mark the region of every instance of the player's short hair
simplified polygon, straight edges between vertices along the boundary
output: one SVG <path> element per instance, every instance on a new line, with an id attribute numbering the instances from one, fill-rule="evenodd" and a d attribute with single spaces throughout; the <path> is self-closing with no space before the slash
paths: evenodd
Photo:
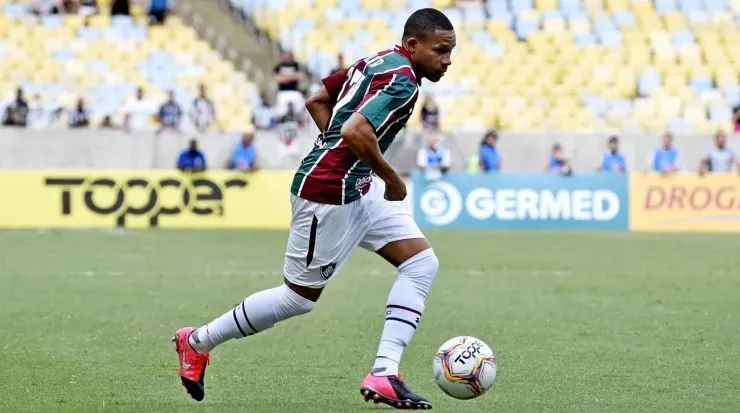
<path id="1" fill-rule="evenodd" d="M 410 37 L 422 38 L 438 30 L 445 31 L 455 30 L 452 24 L 445 14 L 438 10 L 433 8 L 424 8 L 416 11 L 408 18 L 404 26 L 403 39 Z"/>

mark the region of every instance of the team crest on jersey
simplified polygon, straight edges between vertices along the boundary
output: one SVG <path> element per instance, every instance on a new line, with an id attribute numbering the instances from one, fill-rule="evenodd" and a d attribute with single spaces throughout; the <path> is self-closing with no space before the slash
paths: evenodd
<path id="1" fill-rule="evenodd" d="M 314 147 L 317 149 L 322 149 L 326 147 L 327 145 L 324 141 L 324 137 L 325 137 L 323 133 L 320 133 L 317 137 L 314 143 Z"/>
<path id="2" fill-rule="evenodd" d="M 332 262 L 324 266 L 320 266 L 320 271 L 323 278 L 328 280 L 334 273 L 335 271 L 336 265 L 337 264 Z"/>

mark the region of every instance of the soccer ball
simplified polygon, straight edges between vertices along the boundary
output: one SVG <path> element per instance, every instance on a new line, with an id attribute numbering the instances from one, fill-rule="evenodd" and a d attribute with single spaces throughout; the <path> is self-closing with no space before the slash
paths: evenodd
<path id="1" fill-rule="evenodd" d="M 495 355 L 489 346 L 479 339 L 468 336 L 459 336 L 446 341 L 435 354 L 433 362 L 433 370 L 436 382 L 443 391 L 450 396 L 457 399 L 472 399 L 480 396 L 490 389 L 494 382 L 496 375 L 497 365 Z"/>

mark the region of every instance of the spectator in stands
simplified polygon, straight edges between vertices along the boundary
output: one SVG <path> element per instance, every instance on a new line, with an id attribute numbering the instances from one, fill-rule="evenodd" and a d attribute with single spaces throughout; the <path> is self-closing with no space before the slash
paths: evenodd
<path id="1" fill-rule="evenodd" d="M 424 129 L 439 130 L 440 124 L 440 116 L 439 109 L 433 96 L 429 95 L 425 95 L 423 106 L 421 112 L 421 122 Z"/>
<path id="2" fill-rule="evenodd" d="M 124 107 L 124 129 L 128 132 L 145 130 L 149 128 L 150 121 L 154 115 L 156 110 L 154 103 L 150 100 L 144 97 L 144 92 L 142 88 L 138 88 L 135 97 L 130 98 Z"/>
<path id="3" fill-rule="evenodd" d="M 337 58 L 337 67 L 336 67 L 332 69 L 330 74 L 333 74 L 341 71 L 347 68 L 346 67 L 346 66 L 343 54 L 340 53 Z"/>
<path id="4" fill-rule="evenodd" d="M 254 135 L 250 132 L 245 132 L 242 137 L 242 138 L 235 146 L 231 157 L 229 161 L 229 169 L 242 171 L 243 172 L 248 172 L 255 171 L 259 169 L 256 150 L 254 143 Z"/>
<path id="5" fill-rule="evenodd" d="M 62 110 L 53 108 L 42 100 L 42 97 L 38 93 L 34 95 L 29 104 L 29 110 L 27 118 L 27 127 L 34 129 L 42 129 L 48 127 L 57 120 Z"/>
<path id="6" fill-rule="evenodd" d="M 21 88 L 17 88 L 16 93 L 16 98 L 6 106 L 3 122 L 4 126 L 26 127 L 29 110 L 29 106 L 23 94 L 23 90 Z"/>
<path id="7" fill-rule="evenodd" d="M 98 13 L 97 0 L 81 0 L 79 10 L 80 15 L 85 17 L 97 14 Z"/>
<path id="8" fill-rule="evenodd" d="M 268 130 L 273 128 L 276 122 L 274 117 L 273 108 L 269 104 L 267 98 L 264 94 L 261 94 L 259 101 L 253 109 L 252 118 L 252 122 L 257 130 Z"/>
<path id="9" fill-rule="evenodd" d="M 608 140 L 608 151 L 603 155 L 601 163 L 598 170 L 602 172 L 609 172 L 622 174 L 626 172 L 626 163 L 624 155 L 619 152 L 619 141 L 617 136 L 611 136 Z"/>
<path id="10" fill-rule="evenodd" d="M 107 116 L 104 116 L 99 126 L 100 129 L 117 129 L 117 127 L 113 124 L 112 119 L 110 115 L 105 115 Z"/>
<path id="11" fill-rule="evenodd" d="M 291 158 L 300 158 L 300 147 L 297 140 L 299 130 L 304 126 L 304 118 L 297 114 L 291 101 L 288 105 L 288 112 L 277 120 L 278 135 L 282 144 L 279 148 L 279 154 L 282 159 Z"/>
<path id="12" fill-rule="evenodd" d="M 180 132 L 180 124 L 182 116 L 182 110 L 180 106 L 176 101 L 173 91 L 169 91 L 167 100 L 160 108 L 157 117 L 159 125 L 158 134 L 168 129 L 173 131 Z"/>
<path id="13" fill-rule="evenodd" d="M 111 8 L 111 15 L 115 16 L 116 15 L 130 15 L 130 11 L 129 0 L 113 0 Z"/>
<path id="14" fill-rule="evenodd" d="M 83 128 L 89 126 L 89 114 L 87 109 L 83 98 L 79 98 L 75 107 L 70 110 L 68 116 L 68 124 L 70 128 Z"/>
<path id="15" fill-rule="evenodd" d="M 40 16 L 44 16 L 54 14 L 59 14 L 61 10 L 61 5 L 60 0 L 33 0 L 32 5 L 32 12 L 36 15 Z"/>
<path id="16" fill-rule="evenodd" d="M 492 129 L 486 133 L 481 143 L 478 155 L 480 170 L 486 173 L 495 173 L 501 170 L 502 166 L 502 161 L 500 153 L 496 146 L 498 139 L 498 133 Z"/>
<path id="17" fill-rule="evenodd" d="M 189 147 L 180 153 L 177 162 L 177 168 L 184 172 L 199 172 L 206 169 L 206 159 L 203 153 L 198 149 L 198 143 L 196 139 L 191 139 L 189 143 Z"/>
<path id="18" fill-rule="evenodd" d="M 699 168 L 699 173 L 703 175 L 708 172 L 724 173 L 728 173 L 732 171 L 734 167 L 740 171 L 740 160 L 732 149 L 727 147 L 727 138 L 724 132 L 720 130 L 715 135 L 715 146 L 707 152 L 707 153 L 701 160 Z"/>
<path id="19" fill-rule="evenodd" d="M 79 13 L 80 5 L 80 0 L 61 0 L 62 10 L 63 14 L 77 14 Z"/>
<path id="20" fill-rule="evenodd" d="M 678 150 L 673 147 L 673 135 L 668 131 L 663 134 L 662 139 L 661 146 L 655 149 L 650 160 L 651 170 L 661 174 L 670 174 L 678 171 L 678 161 L 679 157 Z"/>
<path id="21" fill-rule="evenodd" d="M 419 149 L 417 156 L 417 167 L 424 173 L 427 180 L 439 180 L 448 171 L 451 166 L 451 157 L 449 149 L 441 145 L 439 137 L 435 134 L 431 134 L 427 141 L 427 145 Z"/>
<path id="22" fill-rule="evenodd" d="M 553 145 L 551 154 L 546 167 L 546 171 L 560 175 L 564 176 L 568 176 L 572 175 L 572 171 L 569 160 L 566 158 L 562 148 L 560 144 L 557 143 Z"/>
<path id="23" fill-rule="evenodd" d="M 295 139 L 298 135 L 298 131 L 303 125 L 303 117 L 299 116 L 296 112 L 292 102 L 288 102 L 288 110 L 286 114 L 277 119 L 277 125 L 280 138 L 283 142 L 289 142 Z"/>
<path id="24" fill-rule="evenodd" d="M 206 132 L 212 125 L 215 122 L 216 116 L 215 106 L 213 102 L 207 95 L 205 85 L 201 83 L 199 86 L 199 95 L 194 99 L 191 111 L 191 119 L 196 128 L 200 132 Z"/>
<path id="25" fill-rule="evenodd" d="M 274 71 L 276 83 L 278 84 L 276 116 L 283 116 L 288 110 L 288 102 L 292 102 L 295 108 L 304 108 L 304 99 L 302 94 L 299 90 L 299 83 L 302 78 L 301 66 L 296 62 L 290 52 L 282 51 L 279 64 L 275 66 Z"/>
<path id="26" fill-rule="evenodd" d="M 151 0 L 149 6 L 148 17 L 149 15 L 149 23 L 152 25 L 160 25 L 164 23 L 168 14 L 170 9 L 169 0 Z"/>

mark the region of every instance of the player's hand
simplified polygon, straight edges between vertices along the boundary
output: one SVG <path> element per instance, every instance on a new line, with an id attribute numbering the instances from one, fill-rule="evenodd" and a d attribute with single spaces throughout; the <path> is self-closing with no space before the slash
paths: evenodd
<path id="1" fill-rule="evenodd" d="M 405 184 L 400 176 L 396 176 L 395 178 L 386 183 L 385 193 L 384 196 L 386 200 L 391 201 L 401 201 L 405 199 L 407 195 L 407 189 Z"/>

